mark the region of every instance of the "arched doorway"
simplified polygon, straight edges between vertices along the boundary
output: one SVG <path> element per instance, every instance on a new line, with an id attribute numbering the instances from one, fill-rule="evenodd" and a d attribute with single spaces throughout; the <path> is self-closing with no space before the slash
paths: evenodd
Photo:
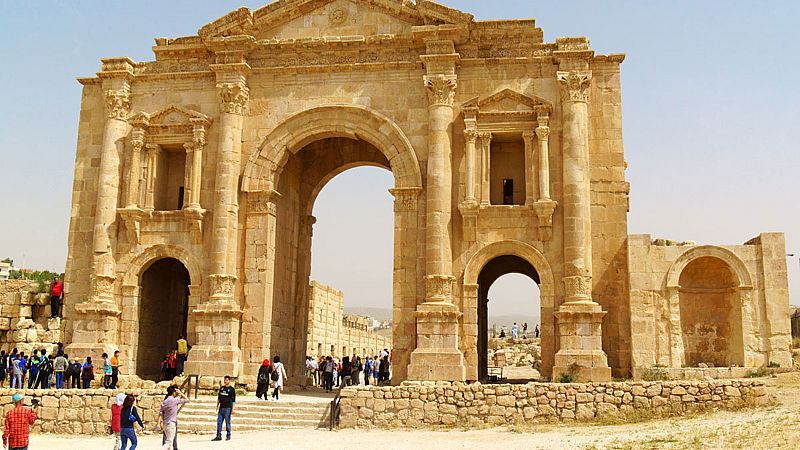
<path id="1" fill-rule="evenodd" d="M 138 315 L 138 342 L 136 360 L 137 375 L 145 379 L 157 379 L 160 375 L 160 364 L 166 354 L 173 349 L 179 336 L 187 333 L 190 275 L 183 263 L 173 258 L 163 258 L 157 260 L 142 272 L 139 283 L 140 289 Z"/>
<path id="2" fill-rule="evenodd" d="M 489 293 L 492 286 L 500 277 L 513 273 L 525 275 L 538 284 L 541 282 L 538 272 L 529 262 L 519 256 L 511 255 L 504 255 L 493 258 L 483 267 L 478 277 L 478 379 L 485 382 L 489 379 L 488 369 L 490 365 L 488 358 L 489 327 L 488 314 Z M 525 309 L 524 298 L 520 303 L 520 309 Z M 535 293 L 531 291 L 529 300 L 533 303 L 532 299 Z"/>
<path id="3" fill-rule="evenodd" d="M 737 292 L 739 281 L 736 275 L 724 260 L 712 256 L 704 256 L 691 260 L 681 272 L 679 279 L 679 300 L 680 322 L 684 353 L 684 364 L 692 368 L 703 362 L 713 367 L 742 366 L 744 362 L 744 356 L 742 322 L 742 310 Z"/>

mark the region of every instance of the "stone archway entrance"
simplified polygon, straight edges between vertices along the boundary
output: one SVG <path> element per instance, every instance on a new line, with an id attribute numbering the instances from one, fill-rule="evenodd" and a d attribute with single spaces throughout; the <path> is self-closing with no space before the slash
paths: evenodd
<path id="1" fill-rule="evenodd" d="M 160 372 L 160 364 L 166 354 L 173 349 L 179 336 L 187 334 L 190 277 L 189 272 L 179 260 L 172 258 L 163 258 L 155 261 L 141 274 L 138 316 L 139 329 L 136 360 L 137 376 L 146 379 L 158 379 Z"/>
<path id="2" fill-rule="evenodd" d="M 424 267 L 417 262 L 419 195 L 422 191 L 419 165 L 409 141 L 391 120 L 368 108 L 352 105 L 336 105 L 316 108 L 297 114 L 281 124 L 267 137 L 260 151 L 253 154 L 244 172 L 242 191 L 246 193 L 245 268 L 242 283 L 248 305 L 253 314 L 252 323 L 247 323 L 248 317 L 243 318 L 243 341 L 257 343 L 245 358 L 245 373 L 254 373 L 264 355 L 280 355 L 290 375 L 298 378 L 304 369 L 308 320 L 312 230 L 315 219 L 311 214 L 316 197 L 328 181 L 343 171 L 360 166 L 374 166 L 391 170 L 396 186 L 389 191 L 395 196 L 394 218 L 393 309 L 394 382 L 405 379 L 410 354 L 416 347 L 416 336 L 410 332 L 416 325 L 414 311 L 425 292 L 418 292 L 417 280 L 422 279 Z"/>
<path id="3" fill-rule="evenodd" d="M 537 284 L 541 283 L 540 276 L 534 267 L 527 261 L 515 255 L 505 255 L 494 258 L 483 267 L 478 277 L 478 379 L 483 382 L 488 381 L 488 368 L 491 363 L 488 359 L 488 344 L 489 338 L 488 327 L 489 291 L 491 287 L 501 276 L 512 273 L 517 273 L 527 276 Z"/>

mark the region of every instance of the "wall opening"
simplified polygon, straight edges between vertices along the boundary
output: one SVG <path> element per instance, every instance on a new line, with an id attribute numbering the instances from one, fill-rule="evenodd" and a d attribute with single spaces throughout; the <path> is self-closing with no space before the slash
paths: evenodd
<path id="1" fill-rule="evenodd" d="M 541 305 L 539 288 L 540 278 L 538 272 L 528 261 L 514 255 L 505 255 L 493 259 L 484 266 L 478 278 L 478 378 L 484 382 L 500 381 L 517 382 L 524 382 L 540 379 L 541 351 L 541 334 L 537 340 L 535 334 L 537 325 L 541 333 Z M 513 339 L 514 323 L 516 323 L 516 339 Z"/>
<path id="2" fill-rule="evenodd" d="M 173 258 L 164 258 L 156 261 L 142 273 L 140 280 L 138 335 L 138 343 L 136 361 L 137 375 L 145 379 L 160 379 L 160 365 L 166 354 L 176 347 L 176 342 L 181 334 L 186 335 L 187 327 L 190 277 L 188 271 L 181 262 Z"/>
<path id="3" fill-rule="evenodd" d="M 526 200 L 525 183 L 525 146 L 521 133 L 504 134 L 500 133 L 494 133 L 490 146 L 490 204 L 495 205 L 524 205 Z"/>
<path id="4" fill-rule="evenodd" d="M 679 280 L 679 301 L 682 338 L 684 349 L 684 364 L 689 367 L 697 367 L 701 362 L 713 367 L 743 366 L 742 313 L 737 289 L 738 281 L 730 267 L 723 260 L 713 257 L 701 257 L 690 262 L 681 272 Z"/>
<path id="5" fill-rule="evenodd" d="M 183 204 L 183 196 L 186 162 L 186 151 L 181 147 L 162 146 L 161 150 L 158 154 L 155 170 L 154 209 L 162 211 L 178 210 L 182 208 Z"/>

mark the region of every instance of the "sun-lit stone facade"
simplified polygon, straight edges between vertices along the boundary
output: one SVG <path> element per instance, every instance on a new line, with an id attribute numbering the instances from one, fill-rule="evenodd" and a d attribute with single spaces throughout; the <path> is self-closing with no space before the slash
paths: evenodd
<path id="1" fill-rule="evenodd" d="M 144 374 L 153 369 L 138 354 L 146 333 L 147 348 L 165 349 L 184 331 L 193 345 L 186 370 L 207 375 L 253 376 L 263 357 L 280 354 L 292 375 L 300 373 L 307 346 L 313 202 L 325 183 L 342 171 L 362 164 L 386 168 L 394 174 L 393 380 L 476 380 L 486 377 L 486 308 L 489 285 L 506 272 L 526 273 L 538 283 L 541 291 L 542 373 L 547 377 L 571 371 L 578 379 L 607 380 L 653 364 L 789 364 L 788 297 L 782 235 L 768 235 L 739 247 L 674 246 L 664 249 L 627 234 L 629 191 L 623 147 L 620 70 L 624 54 L 596 55 L 585 37 L 562 37 L 547 43 L 533 20 L 479 21 L 469 14 L 426 0 L 280 0 L 253 11 L 244 7 L 200 28 L 195 36 L 156 39 L 154 62 L 136 62 L 126 58 L 103 59 L 100 72 L 83 83 L 66 278 L 68 353 L 79 355 L 121 348 L 127 371 Z M 164 326 L 155 312 L 169 298 L 181 307 L 166 309 Z M 715 305 L 712 317 L 698 316 L 702 302 Z"/>

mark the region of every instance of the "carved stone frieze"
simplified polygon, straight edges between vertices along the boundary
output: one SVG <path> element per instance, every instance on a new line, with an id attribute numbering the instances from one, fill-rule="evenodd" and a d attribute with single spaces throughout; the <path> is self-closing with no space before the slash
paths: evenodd
<path id="1" fill-rule="evenodd" d="M 107 275 L 93 274 L 91 280 L 91 297 L 96 302 L 114 302 L 113 290 L 116 277 Z"/>
<path id="2" fill-rule="evenodd" d="M 454 76 L 438 75 L 426 76 L 424 80 L 425 86 L 427 90 L 429 99 L 429 104 L 432 106 L 440 105 L 452 107 L 454 102 L 455 94 L 457 86 L 457 78 Z"/>
<path id="3" fill-rule="evenodd" d="M 425 277 L 426 293 L 426 302 L 449 302 L 452 297 L 453 291 L 453 286 L 455 281 L 455 277 L 447 275 L 429 275 Z"/>
<path id="4" fill-rule="evenodd" d="M 394 188 L 389 191 L 395 197 L 394 208 L 394 212 L 409 212 L 418 210 L 418 197 L 422 190 L 421 188 Z"/>
<path id="5" fill-rule="evenodd" d="M 588 276 L 572 276 L 570 277 L 564 277 L 563 281 L 565 289 L 565 296 L 567 301 L 584 300 L 590 300 L 592 296 L 592 277 Z"/>
<path id="6" fill-rule="evenodd" d="M 130 109 L 130 91 L 126 88 L 115 90 L 106 90 L 105 93 L 106 110 L 108 118 L 111 119 L 127 120 Z"/>
<path id="7" fill-rule="evenodd" d="M 563 101 L 571 101 L 586 102 L 589 100 L 590 86 L 592 76 L 591 71 L 574 71 L 561 71 L 557 72 L 557 78 L 560 88 Z"/>
<path id="8" fill-rule="evenodd" d="M 220 83 L 217 86 L 221 112 L 232 114 L 242 114 L 249 98 L 249 89 L 244 85 L 237 83 Z"/>
<path id="9" fill-rule="evenodd" d="M 211 300 L 229 300 L 233 298 L 237 277 L 232 275 L 222 274 L 213 274 L 209 276 L 209 292 Z"/>

